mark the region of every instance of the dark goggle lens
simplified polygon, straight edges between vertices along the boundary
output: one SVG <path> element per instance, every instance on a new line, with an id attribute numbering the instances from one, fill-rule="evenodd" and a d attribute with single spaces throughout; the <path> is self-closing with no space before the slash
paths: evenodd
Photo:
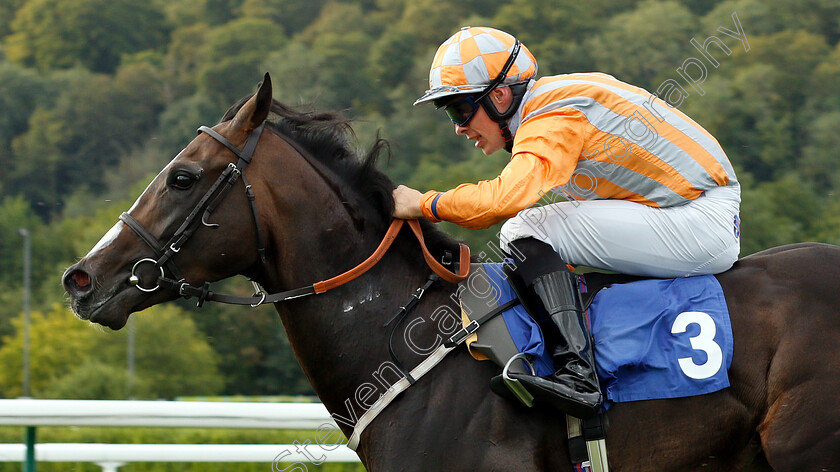
<path id="1" fill-rule="evenodd" d="M 479 104 L 470 96 L 457 101 L 445 107 L 445 111 L 453 123 L 464 127 L 473 117 L 478 110 Z"/>

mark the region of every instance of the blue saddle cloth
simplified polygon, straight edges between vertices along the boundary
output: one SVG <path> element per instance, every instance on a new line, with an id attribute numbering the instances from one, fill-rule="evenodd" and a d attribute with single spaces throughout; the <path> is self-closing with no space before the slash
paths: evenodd
<path id="1" fill-rule="evenodd" d="M 654 279 L 610 286 L 598 292 L 589 308 L 590 323 L 594 340 L 597 369 L 607 403 L 691 396 L 711 393 L 729 386 L 728 372 L 733 354 L 733 341 L 729 315 L 722 289 L 713 275 L 672 279 Z M 503 313 L 505 322 L 520 351 L 536 355 L 537 375 L 546 375 L 552 371 L 550 355 L 542 340 L 542 333 L 534 320 L 519 306 Z M 513 294 L 499 267 L 484 267 L 496 290 L 501 304 L 513 298 Z"/>

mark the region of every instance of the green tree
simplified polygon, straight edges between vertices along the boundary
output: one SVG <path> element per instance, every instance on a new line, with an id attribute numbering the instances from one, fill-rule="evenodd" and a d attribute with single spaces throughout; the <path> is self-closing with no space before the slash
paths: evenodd
<path id="1" fill-rule="evenodd" d="M 49 108 L 38 108 L 31 114 L 28 131 L 13 140 L 14 159 L 7 180 L 6 188 L 10 194 L 24 194 L 41 216 L 47 217 L 60 208 L 63 198 L 76 190 L 84 183 L 94 192 L 103 190 L 103 169 L 113 166 L 135 146 L 139 145 L 157 125 L 158 115 L 163 106 L 160 80 L 154 68 L 139 64 L 122 68 L 115 79 L 78 70 L 71 75 L 60 95 Z M 90 172 L 96 168 L 101 172 Z"/>
<path id="2" fill-rule="evenodd" d="M 706 92 L 703 96 L 693 95 L 686 100 L 681 109 L 703 126 L 719 141 L 733 162 L 762 182 L 780 177 L 795 167 L 794 115 L 782 96 L 774 87 L 776 71 L 769 65 L 755 64 L 748 67 L 735 68 L 733 78 L 726 77 L 723 71 L 709 78 L 703 85 Z"/>
<path id="3" fill-rule="evenodd" d="M 269 72 L 272 77 L 273 96 L 277 100 L 290 105 L 316 104 L 318 108 L 327 109 L 340 109 L 341 103 L 338 97 L 340 90 L 336 90 L 324 77 L 328 74 L 323 73 L 328 67 L 325 59 L 302 42 L 303 41 L 292 41 L 283 49 L 270 53 L 262 63 L 262 68 Z"/>
<path id="4" fill-rule="evenodd" d="M 29 118 L 37 106 L 45 102 L 45 87 L 44 80 L 33 71 L 2 60 L 0 64 L 0 109 L 0 167 L 7 169 L 12 165 L 10 149 L 12 140 L 15 136 L 22 134 L 27 130 Z M 0 176 L 0 190 L 5 176 L 4 172 L 4 176 Z"/>
<path id="5" fill-rule="evenodd" d="M 29 0 L 20 9 L 11 26 L 13 33 L 7 39 L 5 53 L 10 60 L 45 70 L 53 68 L 68 68 L 78 64 L 97 72 L 113 72 L 119 64 L 121 55 L 159 47 L 166 38 L 166 27 L 163 16 L 154 2 L 135 2 L 131 0 Z"/>
<path id="6" fill-rule="evenodd" d="M 281 28 L 267 19 L 243 18 L 218 27 L 212 30 L 204 47 L 202 61 L 198 74 L 199 91 L 220 106 L 226 106 L 245 95 L 253 92 L 264 71 L 259 71 L 259 66 L 269 52 L 281 48 L 285 41 Z"/>
<path id="7" fill-rule="evenodd" d="M 130 379 L 125 365 L 119 366 L 111 365 L 96 359 L 90 359 L 72 368 L 69 372 L 52 382 L 45 390 L 43 398 L 70 399 L 109 400 L 139 399 L 154 399 L 149 381 L 137 374 L 133 375 Z"/>
<path id="8" fill-rule="evenodd" d="M 110 366 L 124 366 L 126 362 L 126 347 L 129 330 L 135 330 L 135 366 L 138 377 L 144 381 L 143 388 L 159 398 L 173 399 L 177 396 L 200 395 L 215 395 L 220 393 L 224 382 L 218 370 L 218 357 L 188 314 L 174 304 L 165 304 L 153 307 L 141 313 L 132 315 L 133 319 L 125 329 L 101 336 L 97 348 L 97 355 Z"/>
<path id="9" fill-rule="evenodd" d="M 93 348 L 96 332 L 71 315 L 56 303 L 48 313 L 31 312 L 30 337 L 30 391 L 32 397 L 40 397 L 54 380 L 73 369 L 74 366 L 90 358 L 95 352 Z M 21 315 L 12 321 L 15 331 L 14 335 L 5 337 L 0 348 L 0 395 L 6 398 L 14 398 L 22 395 L 22 384 L 23 316 Z"/>
<path id="10" fill-rule="evenodd" d="M 281 26 L 287 35 L 292 35 L 301 31 L 318 17 L 327 0 L 245 0 L 240 8 L 241 13 L 243 17 L 258 18 L 266 18 Z"/>
<path id="11" fill-rule="evenodd" d="M 740 62 L 746 65 L 758 64 L 771 66 L 774 71 L 773 75 L 766 78 L 779 95 L 787 102 L 786 107 L 796 112 L 805 101 L 805 96 L 809 93 L 810 81 L 802 77 L 812 77 L 818 67 L 828 55 L 830 51 L 824 37 L 805 31 L 788 29 L 771 35 L 750 38 L 750 52 L 739 55 Z"/>
<path id="12" fill-rule="evenodd" d="M 218 26 L 228 22 L 236 17 L 236 12 L 240 10 L 243 0 L 171 0 L 164 3 L 162 7 L 170 24 L 182 26 L 203 23 L 213 26 Z"/>
<path id="13" fill-rule="evenodd" d="M 172 156 L 187 145 L 196 135 L 196 129 L 203 124 L 210 126 L 218 122 L 222 115 L 222 108 L 215 106 L 211 100 L 205 96 L 196 94 L 181 99 L 169 104 L 160 116 L 158 129 L 154 134 L 165 156 Z M 162 168 L 161 164 L 158 168 Z"/>
<path id="14" fill-rule="evenodd" d="M 168 86 L 172 88 L 173 99 L 178 99 L 192 95 L 196 92 L 198 83 L 198 71 L 203 63 L 203 51 L 211 29 L 206 23 L 196 23 L 178 28 L 173 31 L 164 58 L 164 73 Z"/>
<path id="15" fill-rule="evenodd" d="M 819 220 L 822 213 L 820 206 L 810 186 L 795 174 L 791 174 L 777 181 L 761 183 L 756 186 L 746 186 L 742 193 L 741 214 L 742 218 L 741 249 L 742 256 L 754 253 L 774 246 L 815 239 L 819 233 L 815 225 Z"/>
<path id="16" fill-rule="evenodd" d="M 25 228 L 29 233 L 31 240 L 31 292 L 30 300 L 33 310 L 49 311 L 53 302 L 63 302 L 64 297 L 59 280 L 61 273 L 73 256 L 72 241 L 67 235 L 78 234 L 78 228 L 68 224 L 58 225 L 45 225 L 30 208 L 29 203 L 21 196 L 3 198 L 0 202 L 0 339 L 14 331 L 11 322 L 22 311 L 23 301 L 23 250 L 24 240 L 18 232 L 19 228 Z"/>
<path id="17" fill-rule="evenodd" d="M 550 75 L 580 71 L 591 71 L 594 67 L 591 63 L 590 55 L 583 53 L 580 43 L 582 38 L 592 33 L 599 26 L 597 13 L 598 9 L 591 4 L 568 0 L 559 1 L 553 0 L 513 0 L 500 8 L 493 19 L 498 27 L 514 35 L 524 43 L 537 58 L 540 75 Z"/>
<path id="18" fill-rule="evenodd" d="M 805 91 L 807 104 L 803 113 L 803 121 L 807 122 L 819 114 L 834 111 L 840 111 L 840 42 L 833 49 L 815 69 L 809 80 L 810 85 Z"/>
<path id="19" fill-rule="evenodd" d="M 836 195 L 840 188 L 840 161 L 837 157 L 837 151 L 840 147 L 840 135 L 837 131 L 840 127 L 840 110 L 819 116 L 807 126 L 808 143 L 803 150 L 800 166 L 802 174 L 814 182 L 817 190 Z"/>
<path id="20" fill-rule="evenodd" d="M 32 240 L 32 260 L 33 280 L 39 280 L 43 275 L 42 266 L 49 263 L 44 253 L 44 238 L 45 227 L 29 207 L 28 203 L 21 197 L 7 197 L 0 201 L 0 283 L 15 286 L 20 285 L 22 280 L 23 252 L 23 239 L 18 231 L 21 227 L 28 231 Z"/>
<path id="21" fill-rule="evenodd" d="M 317 82 L 333 90 L 336 95 L 336 103 L 332 104 L 333 108 L 343 109 L 352 108 L 363 114 L 379 91 L 372 88 L 364 67 L 367 62 L 367 55 L 372 43 L 370 23 L 363 9 L 358 4 L 342 3 L 333 1 L 324 7 L 319 18 L 300 34 L 300 38 L 328 67 L 318 73 Z"/>
<path id="22" fill-rule="evenodd" d="M 176 305 L 152 307 L 121 332 L 108 332 L 92 329 L 92 325 L 80 321 L 56 302 L 48 313 L 33 312 L 30 329 L 31 355 L 31 393 L 35 397 L 66 392 L 70 385 L 78 388 L 72 398 L 93 398 L 97 392 L 115 396 L 124 391 L 125 378 L 122 374 L 107 380 L 84 383 L 83 379 L 90 379 L 91 373 L 79 370 L 84 367 L 92 367 L 104 375 L 127 366 L 127 329 L 134 329 L 136 333 L 135 366 L 138 378 L 137 389 L 131 394 L 172 399 L 180 395 L 214 395 L 221 391 L 223 381 L 217 370 L 217 357 L 193 323 Z M 22 315 L 13 320 L 14 334 L 3 338 L 0 354 L 0 394 L 8 398 L 21 395 L 22 361 Z"/>
<path id="23" fill-rule="evenodd" d="M 688 9 L 675 1 L 648 0 L 640 4 L 633 10 L 616 15 L 605 21 L 599 27 L 599 33 L 585 43 L 587 50 L 593 56 L 598 70 L 611 74 L 622 80 L 627 81 L 646 88 L 655 90 L 659 80 L 676 76 L 676 68 L 680 67 L 688 52 L 693 51 L 688 41 L 697 33 L 697 21 Z"/>
<path id="24" fill-rule="evenodd" d="M 836 44 L 840 36 L 840 4 L 833 0 L 776 0 L 769 2 L 758 0 L 727 0 L 720 3 L 703 17 L 703 31 L 708 31 L 710 35 L 720 26 L 734 29 L 732 14 L 736 13 L 748 37 L 777 33 L 786 30 L 799 30 L 822 36 L 829 44 Z M 724 35 L 720 35 L 721 39 L 730 40 Z"/>
<path id="25" fill-rule="evenodd" d="M 17 11 L 25 2 L 25 0 L 0 0 L 0 38 L 4 37 L 10 33 L 10 24 L 14 18 Z"/>
<path id="26" fill-rule="evenodd" d="M 299 366 L 283 330 L 278 314 L 271 305 L 254 309 L 216 304 L 208 305 L 194 312 L 192 317 L 219 358 L 219 368 L 224 374 L 224 387 L 222 392 L 227 395 L 313 395 L 312 388 Z M 240 277 L 220 284 L 215 290 L 247 296 L 254 293 Z"/>

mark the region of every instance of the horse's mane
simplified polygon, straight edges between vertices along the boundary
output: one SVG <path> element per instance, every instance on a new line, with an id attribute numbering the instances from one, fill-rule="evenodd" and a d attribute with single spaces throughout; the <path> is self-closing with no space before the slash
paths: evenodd
<path id="1" fill-rule="evenodd" d="M 304 149 L 314 158 L 337 175 L 342 182 L 335 182 L 346 197 L 355 196 L 351 214 L 363 221 L 372 221 L 383 229 L 390 223 L 394 207 L 392 192 L 395 187 L 391 179 L 377 168 L 378 159 L 385 153 L 390 159 L 390 146 L 387 140 L 377 136 L 375 141 L 364 157 L 354 148 L 355 137 L 350 120 L 338 112 L 298 111 L 273 99 L 266 124 L 282 135 L 290 138 Z M 433 254 L 441 254 L 446 250 L 451 250 L 456 243 L 451 236 L 439 229 L 425 218 L 420 219 L 427 245 Z M 231 120 L 250 97 L 246 96 L 233 105 L 222 117 L 221 122 Z"/>

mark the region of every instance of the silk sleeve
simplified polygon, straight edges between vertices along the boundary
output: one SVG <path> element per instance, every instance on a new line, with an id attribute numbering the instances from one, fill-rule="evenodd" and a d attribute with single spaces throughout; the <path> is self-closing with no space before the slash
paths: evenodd
<path id="1" fill-rule="evenodd" d="M 449 221 L 469 229 L 482 229 L 513 216 L 538 201 L 545 192 L 568 182 L 575 168 L 584 144 L 585 116 L 576 110 L 562 109 L 538 116 L 522 124 L 517 132 L 511 160 L 496 178 L 475 183 L 466 183 L 446 192 L 430 191 L 425 193 L 421 200 L 421 208 L 425 217 L 433 221 Z"/>

